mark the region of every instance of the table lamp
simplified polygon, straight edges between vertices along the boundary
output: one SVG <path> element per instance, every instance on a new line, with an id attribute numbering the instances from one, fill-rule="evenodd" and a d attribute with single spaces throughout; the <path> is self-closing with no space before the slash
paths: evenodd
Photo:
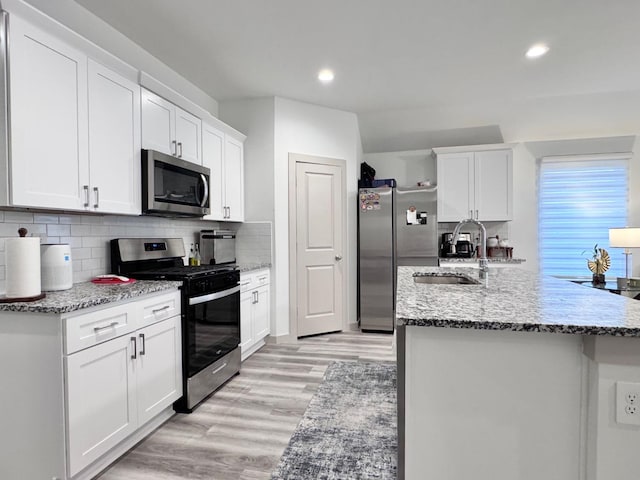
<path id="1" fill-rule="evenodd" d="M 623 279 L 618 278 L 618 287 L 620 290 L 629 288 L 629 256 L 631 255 L 630 248 L 640 247 L 640 228 L 636 227 L 626 227 L 622 228 L 613 228 L 609 229 L 609 241 L 610 247 L 615 247 L 624 248 L 625 262 L 625 278 Z"/>

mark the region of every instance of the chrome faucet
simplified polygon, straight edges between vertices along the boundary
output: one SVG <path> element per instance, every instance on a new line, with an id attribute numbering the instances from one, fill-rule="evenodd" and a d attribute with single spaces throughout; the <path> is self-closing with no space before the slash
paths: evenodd
<path id="1" fill-rule="evenodd" d="M 479 260 L 479 276 L 482 280 L 488 276 L 488 262 L 486 252 L 486 229 L 482 223 L 472 218 L 468 218 L 460 221 L 455 227 L 452 236 L 451 243 L 455 245 L 458 240 L 460 231 L 465 224 L 471 223 L 476 225 L 480 228 L 481 237 L 480 235 L 481 248 Z"/>

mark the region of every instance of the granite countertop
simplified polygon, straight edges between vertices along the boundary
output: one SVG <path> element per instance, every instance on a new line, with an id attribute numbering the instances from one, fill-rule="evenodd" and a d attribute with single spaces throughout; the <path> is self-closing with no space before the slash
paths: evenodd
<path id="1" fill-rule="evenodd" d="M 479 259 L 475 258 L 466 258 L 446 257 L 442 257 L 438 260 L 442 263 L 452 263 L 473 264 L 477 264 Z M 519 264 L 524 263 L 527 259 L 517 258 L 493 257 L 487 259 L 489 263 Z"/>
<path id="2" fill-rule="evenodd" d="M 427 274 L 444 273 L 460 273 L 478 280 L 478 269 L 457 267 L 398 267 L 396 319 L 398 325 L 545 332 L 592 335 L 627 336 L 640 337 L 640 301 L 564 280 L 540 275 L 521 269 L 489 269 L 489 277 L 480 285 L 463 285 L 419 284 L 414 282 L 412 274 L 423 272 Z"/>
<path id="3" fill-rule="evenodd" d="M 183 284 L 179 281 L 147 281 L 139 280 L 132 284 L 114 285 L 98 285 L 88 282 L 74 284 L 71 289 L 53 292 L 46 292 L 46 297 L 42 300 L 31 302 L 24 302 L 4 303 L 0 304 L 0 311 L 40 313 L 51 313 L 58 314 L 71 312 L 86 308 L 134 298 L 148 294 L 178 288 Z"/>
<path id="4" fill-rule="evenodd" d="M 239 269 L 241 273 L 244 272 L 248 272 L 256 270 L 265 269 L 267 269 L 271 267 L 271 263 L 269 262 L 265 262 L 263 263 L 239 263 L 237 264 Z"/>

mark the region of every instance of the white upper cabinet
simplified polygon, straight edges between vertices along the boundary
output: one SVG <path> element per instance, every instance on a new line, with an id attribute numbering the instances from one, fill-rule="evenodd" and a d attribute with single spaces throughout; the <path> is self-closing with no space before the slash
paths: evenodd
<path id="1" fill-rule="evenodd" d="M 19 206 L 82 210 L 87 200 L 83 185 L 88 185 L 87 56 L 45 32 L 15 16 L 11 16 L 9 49 L 10 63 L 10 135 L 11 157 L 10 204 Z"/>
<path id="2" fill-rule="evenodd" d="M 211 170 L 210 185 L 210 207 L 211 213 L 203 218 L 209 220 L 244 221 L 244 215 L 243 142 L 206 123 L 203 126 L 203 165 Z"/>
<path id="3" fill-rule="evenodd" d="M 176 106 L 170 102 L 147 90 L 142 89 L 142 148 L 154 150 L 202 165 L 202 123 L 200 119 Z"/>
<path id="4" fill-rule="evenodd" d="M 225 211 L 224 208 L 224 186 L 223 169 L 225 146 L 225 134 L 219 130 L 204 122 L 203 127 L 203 166 L 210 169 L 210 186 L 209 190 L 210 200 L 210 214 L 203 218 L 213 220 L 224 220 Z"/>
<path id="5" fill-rule="evenodd" d="M 507 145 L 477 147 L 476 151 L 471 146 L 467 152 L 460 147 L 433 149 L 437 159 L 438 209 L 438 222 L 457 222 L 463 219 L 472 218 L 482 221 L 507 221 L 513 219 L 513 163 L 512 148 Z"/>
<path id="6" fill-rule="evenodd" d="M 10 144 L 10 205 L 19 206 L 129 214 L 140 214 L 140 89 L 138 85 L 89 59 L 87 55 L 14 15 L 10 19 Z"/>
<path id="7" fill-rule="evenodd" d="M 89 59 L 89 136 L 90 208 L 103 212 L 139 214 L 141 210 L 141 176 L 140 103 L 140 86 Z"/>
<path id="8" fill-rule="evenodd" d="M 244 221 L 244 190 L 243 186 L 244 182 L 243 167 L 243 142 L 237 140 L 227 135 L 225 143 L 224 183 L 225 189 L 225 200 L 227 211 L 226 219 L 232 221 Z"/>

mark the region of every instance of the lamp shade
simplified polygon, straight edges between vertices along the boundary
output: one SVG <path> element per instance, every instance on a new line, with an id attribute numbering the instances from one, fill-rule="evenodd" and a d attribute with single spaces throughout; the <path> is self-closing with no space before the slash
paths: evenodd
<path id="1" fill-rule="evenodd" d="M 625 227 L 623 228 L 613 228 L 609 229 L 609 241 L 610 247 L 633 248 L 640 247 L 640 228 L 636 227 Z"/>

